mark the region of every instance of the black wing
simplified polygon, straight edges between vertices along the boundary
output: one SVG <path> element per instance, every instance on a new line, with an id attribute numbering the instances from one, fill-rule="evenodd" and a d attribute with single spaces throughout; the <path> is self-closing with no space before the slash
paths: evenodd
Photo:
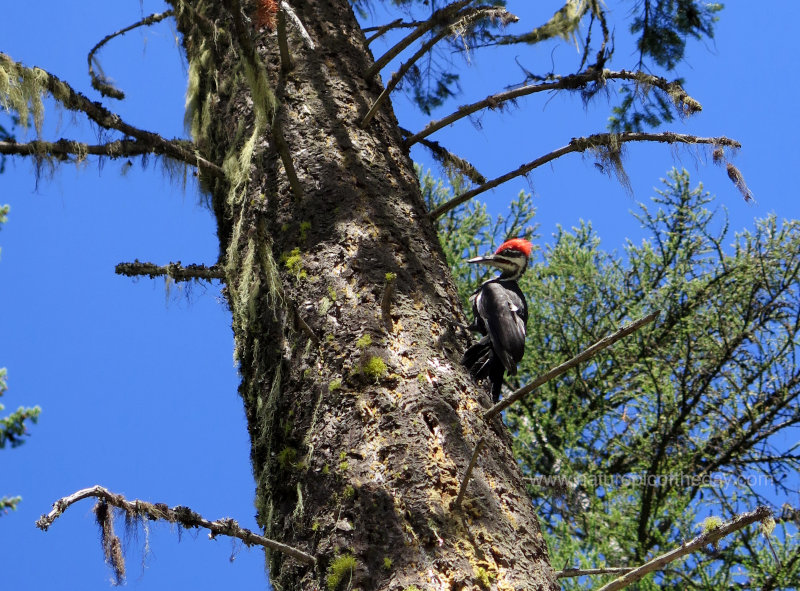
<path id="1" fill-rule="evenodd" d="M 475 308 L 478 314 L 483 320 L 491 340 L 493 349 L 508 373 L 512 375 L 516 373 L 516 366 L 523 356 L 525 344 L 525 328 L 527 316 L 527 306 L 519 290 L 510 289 L 499 282 L 486 282 L 475 299 Z"/>

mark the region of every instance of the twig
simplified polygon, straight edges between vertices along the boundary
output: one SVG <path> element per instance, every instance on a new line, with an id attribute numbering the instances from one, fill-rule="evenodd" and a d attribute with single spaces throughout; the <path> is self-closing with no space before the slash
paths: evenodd
<path id="1" fill-rule="evenodd" d="M 22 75 L 22 70 L 27 70 L 44 82 L 43 86 L 66 109 L 83 113 L 102 128 L 114 129 L 138 140 L 143 144 L 151 146 L 151 153 L 167 156 L 197 167 L 219 176 L 225 176 L 221 167 L 197 155 L 194 151 L 183 146 L 184 142 L 177 140 L 168 140 L 155 133 L 137 128 L 124 122 L 119 115 L 111 112 L 99 103 L 90 101 L 86 96 L 77 92 L 68 84 L 52 74 L 38 68 L 29 69 L 14 61 L 6 54 L 0 52 L 0 66 L 7 71 L 17 71 Z"/>
<path id="2" fill-rule="evenodd" d="M 209 267 L 202 265 L 191 264 L 185 267 L 181 265 L 180 261 L 161 266 L 152 263 L 135 261 L 131 263 L 121 263 L 115 266 L 115 273 L 129 277 L 146 276 L 152 279 L 159 276 L 168 276 L 176 281 L 187 281 L 195 279 L 214 280 L 226 280 L 223 268 L 216 265 Z"/>
<path id="3" fill-rule="evenodd" d="M 653 321 L 659 316 L 660 312 L 656 311 L 623 327 L 614 333 L 605 337 L 569 360 L 554 368 L 527 385 L 519 389 L 493 406 L 484 413 L 484 419 L 488 420 L 515 402 L 549 381 L 561 375 L 573 367 L 584 361 L 589 359 L 604 349 L 621 339 Z"/>
<path id="4" fill-rule="evenodd" d="M 416 29 L 391 48 L 372 65 L 364 74 L 364 79 L 370 79 L 375 75 L 395 57 L 417 39 L 435 27 L 440 24 L 448 24 L 451 16 L 473 1 L 471 0 L 459 0 L 438 10 L 427 20 L 419 24 Z"/>
<path id="5" fill-rule="evenodd" d="M 364 28 L 361 30 L 365 33 L 376 31 L 376 33 L 366 39 L 367 44 L 369 44 L 390 30 L 397 28 L 414 28 L 422 24 L 418 21 L 404 22 L 401 17 L 384 25 Z"/>
<path id="6" fill-rule="evenodd" d="M 481 437 L 477 443 L 467 468 L 463 477 L 457 497 L 453 504 L 453 509 L 457 509 L 460 506 L 466 491 L 466 489 L 479 454 L 485 443 L 485 438 Z"/>
<path id="7" fill-rule="evenodd" d="M 92 86 L 103 95 L 120 100 L 124 98 L 124 93 L 111 85 L 107 79 L 102 74 L 99 76 L 95 73 L 93 65 L 95 53 L 104 45 L 116 36 L 122 35 L 136 28 L 143 26 L 149 26 L 174 15 L 174 11 L 170 10 L 160 13 L 155 13 L 131 25 L 106 36 L 91 49 L 87 57 L 89 73 L 92 82 Z"/>
<path id="8" fill-rule="evenodd" d="M 633 570 L 633 567 L 606 567 L 602 568 L 587 569 L 569 568 L 554 572 L 556 579 L 607 574 L 624 574 Z"/>
<path id="9" fill-rule="evenodd" d="M 676 548 L 653 559 L 598 589 L 598 591 L 616 591 L 640 580 L 648 573 L 659 570 L 671 562 L 705 546 L 714 543 L 720 539 L 756 521 L 762 521 L 771 516 L 771 510 L 767 507 L 761 506 L 753 511 L 737 515 L 730 521 L 709 530 Z"/>
<path id="10" fill-rule="evenodd" d="M 235 520 L 228 518 L 213 521 L 209 521 L 187 507 L 179 506 L 172 508 L 160 503 L 154 504 L 139 500 L 128 501 L 123 496 L 111 492 L 101 486 L 97 485 L 92 487 L 80 490 L 55 502 L 51 511 L 36 522 L 37 527 L 45 532 L 62 513 L 71 505 L 86 498 L 95 497 L 123 510 L 131 517 L 146 517 L 152 520 L 164 520 L 190 528 L 201 527 L 209 530 L 211 538 L 220 535 L 238 538 L 248 546 L 257 545 L 289 555 L 304 563 L 315 564 L 316 559 L 307 553 L 274 540 L 268 539 L 238 525 Z"/>
<path id="11" fill-rule="evenodd" d="M 371 121 L 380 108 L 405 75 L 414 65 L 420 59 L 429 52 L 434 45 L 451 33 L 451 25 L 469 20 L 487 12 L 507 12 L 503 9 L 494 7 L 478 7 L 476 8 L 468 8 L 458 13 L 452 18 L 453 23 L 441 29 L 437 34 L 423 44 L 415 54 L 401 65 L 397 72 L 393 73 L 389 81 L 360 124 L 360 128 L 365 128 Z"/>
<path id="12" fill-rule="evenodd" d="M 740 149 L 741 145 L 738 141 L 723 137 L 700 137 L 692 135 L 669 132 L 654 133 L 648 132 L 624 132 L 619 134 L 602 133 L 580 138 L 573 138 L 569 144 L 536 159 L 516 169 L 445 202 L 429 214 L 431 219 L 435 219 L 447 212 L 472 198 L 507 181 L 526 174 L 534 169 L 569 153 L 580 152 L 595 148 L 617 149 L 622 143 L 637 141 L 648 141 L 666 143 L 707 144 L 715 146 L 722 145 Z"/>
<path id="13" fill-rule="evenodd" d="M 607 80 L 632 80 L 645 85 L 656 87 L 670 95 L 676 105 L 683 105 L 686 115 L 702 110 L 702 106 L 685 92 L 678 81 L 668 81 L 664 78 L 655 76 L 641 72 L 615 71 L 590 69 L 582 73 L 562 77 L 555 81 L 525 86 L 488 96 L 477 102 L 459 107 L 456 111 L 440 120 L 430 122 L 422 130 L 406 139 L 404 144 L 408 147 L 446 126 L 485 108 L 494 109 L 504 103 L 526 95 L 547 91 L 580 89 L 593 82 L 603 82 Z"/>
<path id="14" fill-rule="evenodd" d="M 280 5 L 282 9 L 289 17 L 295 27 L 298 31 L 308 47 L 312 50 L 315 50 L 315 45 L 311 37 L 298 17 L 290 5 L 284 0 Z"/>

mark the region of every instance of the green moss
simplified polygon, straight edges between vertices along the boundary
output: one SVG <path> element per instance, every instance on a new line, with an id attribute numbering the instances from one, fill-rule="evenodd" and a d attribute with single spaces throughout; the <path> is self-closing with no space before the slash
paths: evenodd
<path id="1" fill-rule="evenodd" d="M 311 228 L 311 222 L 307 221 L 303 221 L 300 225 L 299 232 L 299 238 L 301 242 L 305 242 L 308 236 L 308 232 Z"/>
<path id="2" fill-rule="evenodd" d="M 494 575 L 484 568 L 479 566 L 475 568 L 475 575 L 479 582 L 480 586 L 487 589 L 491 587 L 491 584 L 494 579 Z"/>
<path id="3" fill-rule="evenodd" d="M 412 585 L 405 588 L 404 591 L 421 591 L 416 585 Z"/>
<path id="4" fill-rule="evenodd" d="M 353 486 L 349 485 L 344 489 L 343 494 L 343 498 L 347 500 L 354 498 L 355 494 L 355 490 Z"/>
<path id="5" fill-rule="evenodd" d="M 320 523 L 316 520 L 315 519 L 312 523 L 312 524 L 311 528 L 313 532 L 317 532 L 318 531 L 320 527 Z"/>
<path id="6" fill-rule="evenodd" d="M 303 279 L 307 277 L 307 273 L 303 267 L 302 256 L 299 248 L 294 248 L 293 250 L 287 253 L 283 253 L 281 257 L 281 261 L 290 273 L 297 279 Z"/>
<path id="7" fill-rule="evenodd" d="M 297 457 L 297 450 L 291 447 L 286 447 L 277 454 L 277 458 L 278 463 L 284 470 L 288 470 L 294 467 L 296 463 Z"/>
<path id="8" fill-rule="evenodd" d="M 281 232 L 285 233 L 286 231 L 287 233 L 290 227 L 290 224 L 286 223 L 283 223 L 281 226 Z"/>
<path id="9" fill-rule="evenodd" d="M 347 471 L 349 467 L 349 463 L 346 461 L 342 461 L 339 465 L 339 470 L 342 471 Z"/>
<path id="10" fill-rule="evenodd" d="M 328 465 L 327 464 L 323 466 L 322 470 L 322 474 L 325 475 L 329 475 L 330 471 L 330 469 Z"/>
<path id="11" fill-rule="evenodd" d="M 345 460 L 347 456 L 347 453 L 343 451 L 341 453 L 340 451 L 339 457 L 340 461 Z"/>
<path id="12" fill-rule="evenodd" d="M 397 276 L 395 273 L 391 272 L 387 272 L 385 275 L 385 282 L 390 283 L 396 280 Z"/>
<path id="13" fill-rule="evenodd" d="M 342 382 L 341 378 L 336 378 L 329 383 L 329 392 L 333 392 L 339 390 L 342 386 Z"/>
<path id="14" fill-rule="evenodd" d="M 329 591 L 335 591 L 345 579 L 350 580 L 353 572 L 356 566 L 356 561 L 355 557 L 349 554 L 343 554 L 336 558 L 328 567 L 326 581 L 327 587 Z"/>
<path id="15" fill-rule="evenodd" d="M 357 348 L 364 349 L 368 347 L 372 344 L 372 340 L 371 335 L 367 334 L 363 334 L 356 342 Z"/>
<path id="16" fill-rule="evenodd" d="M 331 301 L 336 301 L 337 297 L 337 293 L 334 287 L 332 286 L 328 286 L 327 291 L 328 289 L 328 297 L 329 297 Z"/>
<path id="17" fill-rule="evenodd" d="M 383 568 L 386 570 L 391 570 L 392 565 L 393 563 L 390 557 L 384 557 L 383 562 Z"/>
<path id="18" fill-rule="evenodd" d="M 387 367 L 384 361 L 379 357 L 372 355 L 362 367 L 362 373 L 366 376 L 377 380 L 384 376 L 387 372 Z"/>

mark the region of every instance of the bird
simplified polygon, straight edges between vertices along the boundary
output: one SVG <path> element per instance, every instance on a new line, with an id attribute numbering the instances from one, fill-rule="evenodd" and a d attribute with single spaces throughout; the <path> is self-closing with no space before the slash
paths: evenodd
<path id="1" fill-rule="evenodd" d="M 504 242 L 493 254 L 469 259 L 467 263 L 491 265 L 500 269 L 501 274 L 484 282 L 471 296 L 474 320 L 468 328 L 483 335 L 479 341 L 468 348 L 463 355 L 462 362 L 476 381 L 488 377 L 491 383 L 492 399 L 494 403 L 499 402 L 504 373 L 516 375 L 517 366 L 524 354 L 528 309 L 526 300 L 517 282 L 527 268 L 532 246 L 527 239 L 513 238 Z"/>

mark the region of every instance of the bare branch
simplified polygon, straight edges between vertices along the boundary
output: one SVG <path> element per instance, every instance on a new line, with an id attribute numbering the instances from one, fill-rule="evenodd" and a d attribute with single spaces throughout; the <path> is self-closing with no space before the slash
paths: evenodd
<path id="1" fill-rule="evenodd" d="M 391 48 L 372 65 L 364 74 L 364 78 L 369 79 L 375 75 L 395 57 L 413 42 L 438 25 L 447 25 L 455 14 L 473 1 L 471 0 L 459 0 L 448 5 L 438 10 L 427 20 L 419 24 L 416 29 Z"/>
<path id="2" fill-rule="evenodd" d="M 588 569 L 570 568 L 554 572 L 556 579 L 576 577 L 609 574 L 625 574 L 633 570 L 633 567 L 605 567 L 601 568 Z"/>
<path id="3" fill-rule="evenodd" d="M 458 13 L 452 17 L 452 25 L 445 26 L 435 35 L 425 42 L 415 54 L 401 65 L 397 72 L 395 72 L 360 124 L 360 128 L 365 128 L 370 122 L 391 93 L 414 64 L 431 50 L 433 46 L 445 37 L 451 34 L 451 26 L 459 23 L 466 22 L 483 14 L 495 12 L 507 15 L 505 9 L 488 6 L 486 7 L 468 8 Z"/>
<path id="4" fill-rule="evenodd" d="M 452 508 L 456 509 L 460 506 L 466 491 L 466 489 L 479 454 L 485 443 L 485 438 L 481 437 L 478 441 L 472 455 L 469 463 L 462 480 L 457 497 L 454 502 Z"/>
<path id="5" fill-rule="evenodd" d="M 124 122 L 119 115 L 113 113 L 99 103 L 90 101 L 86 96 L 77 92 L 68 84 L 57 77 L 39 68 L 29 69 L 14 61 L 6 54 L 0 52 L 0 66 L 3 70 L 21 72 L 25 70 L 30 71 L 43 82 L 44 88 L 63 106 L 69 110 L 83 113 L 100 126 L 106 129 L 113 129 L 138 140 L 144 145 L 149 145 L 152 153 L 166 156 L 197 167 L 218 176 L 224 176 L 221 167 L 197 155 L 194 151 L 189 149 L 179 140 L 168 140 L 155 133 L 137 128 Z"/>
<path id="6" fill-rule="evenodd" d="M 169 17 L 174 15 L 174 11 L 169 10 L 161 13 L 155 13 L 131 25 L 106 36 L 91 49 L 87 57 L 89 73 L 92 83 L 92 87 L 99 91 L 103 97 L 104 96 L 120 100 L 124 98 L 124 93 L 112 85 L 109 80 L 104 77 L 102 73 L 98 76 L 94 71 L 95 53 L 114 37 L 122 35 L 129 31 L 142 26 L 148 26 L 159 22 Z"/>
<path id="7" fill-rule="evenodd" d="M 686 93 L 678 81 L 668 81 L 664 78 L 655 76 L 641 72 L 617 71 L 590 69 L 582 73 L 565 76 L 555 81 L 546 83 L 527 85 L 514 89 L 491 95 L 477 102 L 459 107 L 456 111 L 440 120 L 431 122 L 419 132 L 406 139 L 405 146 L 409 147 L 423 138 L 456 121 L 486 108 L 495 109 L 504 103 L 526 95 L 547 91 L 570 90 L 581 89 L 592 83 L 603 83 L 607 80 L 630 80 L 646 86 L 656 87 L 669 95 L 676 106 L 679 106 L 684 114 L 692 114 L 702 110 L 701 104 Z"/>
<path id="8" fill-rule="evenodd" d="M 655 320 L 661 312 L 656 311 L 623 327 L 616 332 L 601 339 L 574 357 L 549 371 L 532 382 L 516 391 L 493 406 L 484 413 L 484 419 L 488 420 L 501 412 L 506 408 L 542 385 L 559 376 L 580 363 L 589 359 L 604 349 Z"/>
<path id="9" fill-rule="evenodd" d="M 612 151 L 618 150 L 620 145 L 627 142 L 644 141 L 665 143 L 704 144 L 740 148 L 741 144 L 735 140 L 724 137 L 700 137 L 692 135 L 669 132 L 652 133 L 648 132 L 624 132 L 619 134 L 602 133 L 580 138 L 573 138 L 569 144 L 536 159 L 514 170 L 460 195 L 444 203 L 429 213 L 431 218 L 435 219 L 454 208 L 482 193 L 516 177 L 524 175 L 541 166 L 566 154 L 600 148 Z"/>
<path id="10" fill-rule="evenodd" d="M 121 263 L 115 266 L 116 274 L 132 277 L 147 276 L 152 279 L 161 276 L 168 276 L 176 281 L 187 281 L 195 279 L 212 280 L 226 280 L 224 269 L 216 265 L 209 267 L 202 265 L 193 264 L 183 267 L 180 261 L 161 266 L 152 263 L 135 261 L 131 263 Z"/>
<path id="11" fill-rule="evenodd" d="M 762 506 L 751 512 L 739 514 L 730 521 L 708 530 L 690 541 L 685 543 L 680 546 L 649 561 L 643 565 L 632 570 L 626 574 L 601 587 L 598 591 L 616 591 L 640 580 L 647 574 L 661 569 L 668 564 L 678 559 L 717 541 L 726 536 L 744 527 L 757 521 L 764 521 L 771 517 L 772 512 L 768 507 Z"/>
<path id="12" fill-rule="evenodd" d="M 87 155 L 102 156 L 113 158 L 139 156 L 153 153 L 152 147 L 136 140 L 119 140 L 97 145 L 92 145 L 63 138 L 55 142 L 51 142 L 36 140 L 24 143 L 19 143 L 11 141 L 0 142 L 0 155 L 13 155 L 45 157 L 49 156 L 59 160 L 67 160 L 74 156 L 76 161 L 82 161 Z"/>
<path id="13" fill-rule="evenodd" d="M 128 501 L 123 496 L 111 492 L 101 486 L 97 485 L 92 487 L 80 490 L 55 502 L 51 511 L 36 522 L 37 527 L 46 531 L 67 508 L 78 501 L 91 497 L 95 497 L 115 507 L 122 509 L 131 517 L 144 517 L 154 520 L 163 520 L 189 528 L 201 527 L 209 530 L 211 538 L 221 535 L 237 538 L 248 546 L 257 545 L 286 554 L 304 563 L 315 564 L 316 559 L 305 552 L 259 535 L 239 526 L 235 520 L 228 518 L 210 521 L 185 506 L 168 507 L 160 503 L 154 504 L 138 500 Z"/>

